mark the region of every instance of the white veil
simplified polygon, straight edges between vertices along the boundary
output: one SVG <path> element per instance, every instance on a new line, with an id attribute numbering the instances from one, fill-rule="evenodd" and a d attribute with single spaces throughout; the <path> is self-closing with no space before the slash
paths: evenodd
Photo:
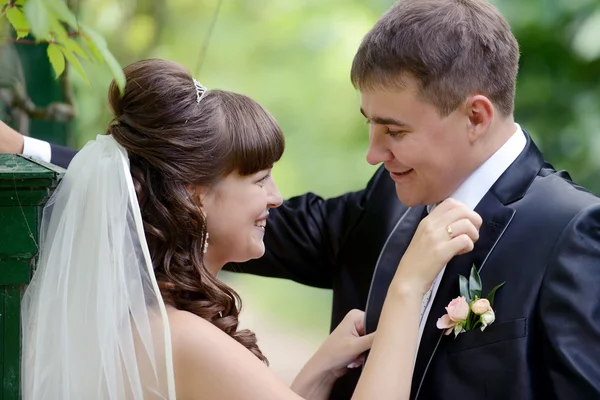
<path id="1" fill-rule="evenodd" d="M 67 400 L 98 399 L 121 400 L 175 399 L 170 333 L 166 311 L 155 278 L 142 223 L 141 215 L 130 172 L 127 153 L 112 136 L 100 135 L 90 142 L 76 155 L 61 182 L 44 209 L 41 227 L 39 261 L 32 280 L 25 293 L 22 302 L 22 400 Z"/>

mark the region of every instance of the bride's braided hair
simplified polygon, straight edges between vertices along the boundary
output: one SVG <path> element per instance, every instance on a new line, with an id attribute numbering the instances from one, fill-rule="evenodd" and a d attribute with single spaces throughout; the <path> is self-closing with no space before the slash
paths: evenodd
<path id="1" fill-rule="evenodd" d="M 206 221 L 197 198 L 188 190 L 189 185 L 209 186 L 233 171 L 247 175 L 269 168 L 281 157 L 284 149 L 284 139 L 276 120 L 256 102 L 245 96 L 225 91 L 209 90 L 198 103 L 196 88 L 190 74 L 178 63 L 154 59 L 137 62 L 125 68 L 127 83 L 122 97 L 114 81 L 109 90 L 109 101 L 115 116 L 107 132 L 128 150 L 133 180 L 141 209 L 145 232 L 156 275 L 164 301 L 176 308 L 193 313 L 209 321 L 243 345 L 263 361 L 268 362 L 258 347 L 254 333 L 248 330 L 238 330 L 238 317 L 242 302 L 236 292 L 213 276 L 204 266 L 202 250 L 207 239 Z"/>

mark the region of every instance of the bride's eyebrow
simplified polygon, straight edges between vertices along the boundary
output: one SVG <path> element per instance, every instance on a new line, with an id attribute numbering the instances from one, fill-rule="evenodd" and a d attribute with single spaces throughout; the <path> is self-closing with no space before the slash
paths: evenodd
<path id="1" fill-rule="evenodd" d="M 363 109 L 361 107 L 360 111 L 362 115 L 370 121 L 381 125 L 392 125 L 409 128 L 411 126 L 401 121 L 393 118 L 387 117 L 379 117 L 375 116 L 370 118 L 366 115 Z"/>

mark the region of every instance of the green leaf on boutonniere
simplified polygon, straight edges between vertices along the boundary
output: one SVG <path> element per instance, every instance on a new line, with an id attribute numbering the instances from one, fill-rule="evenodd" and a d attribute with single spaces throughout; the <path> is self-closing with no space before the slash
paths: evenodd
<path id="1" fill-rule="evenodd" d="M 457 335 L 458 337 L 458 334 L 462 333 L 463 329 L 463 325 L 461 324 L 459 324 L 455 326 L 453 331 L 456 339 Z"/>
<path id="2" fill-rule="evenodd" d="M 466 277 L 462 276 L 464 275 L 459 275 L 459 283 L 460 295 L 465 297 L 467 303 L 470 303 L 472 299 L 470 294 L 469 287 L 469 282 Z"/>
<path id="3" fill-rule="evenodd" d="M 487 297 L 487 299 L 489 302 L 491 307 L 493 307 L 495 294 L 498 289 L 502 286 L 503 286 L 505 282 L 503 282 L 492 289 L 489 293 Z"/>
<path id="4" fill-rule="evenodd" d="M 473 265 L 471 271 L 469 281 L 469 290 L 471 298 L 471 299 L 480 298 L 481 298 L 482 291 L 482 287 L 481 280 L 476 268 L 475 269 L 475 265 Z"/>

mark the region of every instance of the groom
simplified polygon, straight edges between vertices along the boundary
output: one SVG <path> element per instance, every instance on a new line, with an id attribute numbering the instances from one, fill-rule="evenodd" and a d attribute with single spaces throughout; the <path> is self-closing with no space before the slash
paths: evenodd
<path id="1" fill-rule="evenodd" d="M 361 111 L 370 123 L 370 146 L 367 158 L 371 164 L 383 163 L 395 184 L 396 194 L 407 207 L 387 238 L 375 269 L 366 306 L 366 330 L 374 332 L 390 279 L 418 223 L 431 206 L 450 196 L 474 208 L 485 221 L 473 252 L 454 258 L 443 270 L 424 299 L 419 347 L 412 383 L 412 399 L 524 399 L 543 398 L 580 399 L 600 398 L 600 200 L 543 161 L 542 155 L 527 134 L 512 120 L 519 49 L 507 23 L 495 8 L 481 0 L 403 0 L 394 5 L 366 35 L 354 59 L 350 77 L 361 93 Z M 495 297 L 496 322 L 484 331 L 478 329 L 449 338 L 435 325 L 450 301 L 459 295 L 459 274 L 468 277 L 472 265 L 480 271 L 484 293 L 506 281 Z"/>
<path id="2" fill-rule="evenodd" d="M 375 330 L 388 285 L 419 221 L 439 202 L 450 196 L 474 208 L 484 218 L 479 240 L 471 253 L 454 258 L 437 278 L 423 302 L 421 329 L 412 385 L 411 399 L 527 399 L 542 398 L 583 399 L 600 398 L 600 199 L 570 181 L 567 173 L 556 172 L 544 159 L 530 137 L 512 119 L 519 50 L 515 39 L 500 12 L 482 0 L 400 0 L 378 21 L 362 42 L 352 66 L 352 81 L 361 93 L 361 110 L 370 124 L 368 162 L 382 165 L 364 190 L 325 200 L 311 193 L 285 201 L 281 208 L 271 210 L 265 240 L 267 252 L 263 258 L 229 268 L 236 271 L 291 279 L 312 286 L 333 289 L 332 327 L 352 308 L 366 309 L 366 330 Z M 436 326 L 450 300 L 459 296 L 458 274 L 467 276 L 473 264 L 480 271 L 484 294 L 499 283 L 506 282 L 495 296 L 496 321 L 484 331 L 474 330 L 454 336 L 444 336 Z M 335 400 L 349 399 L 360 371 L 355 370 L 339 380 L 331 398 Z M 52 147 L 52 161 L 66 163 L 70 157 L 63 149 Z M 24 152 L 51 152 L 47 144 L 36 149 L 28 138 Z"/>
<path id="3" fill-rule="evenodd" d="M 436 204 L 451 196 L 475 209 L 484 220 L 474 251 L 454 258 L 442 271 L 423 300 L 419 342 L 412 383 L 411 399 L 600 399 L 600 200 L 546 163 L 528 134 L 514 122 L 513 112 L 519 48 L 510 28 L 498 10 L 483 0 L 400 0 L 380 19 L 363 40 L 354 59 L 351 73 L 352 81 L 361 93 L 361 111 L 369 123 L 370 145 L 366 159 L 372 164 L 383 164 L 364 191 L 325 201 L 309 194 L 288 201 L 268 219 L 267 256 L 241 267 L 249 272 L 270 275 L 279 267 L 279 275 L 316 286 L 334 287 L 333 326 L 353 307 L 366 309 L 366 331 L 375 331 L 388 286 L 421 218 Z M 468 277 L 472 265 L 480 271 L 484 294 L 505 281 L 495 298 L 496 321 L 484 331 L 477 329 L 451 337 L 435 326 L 450 301 L 459 295 L 459 274 Z M 356 375 L 339 382 L 332 399 L 350 399 Z M 394 189 L 401 203 L 392 197 Z"/>

